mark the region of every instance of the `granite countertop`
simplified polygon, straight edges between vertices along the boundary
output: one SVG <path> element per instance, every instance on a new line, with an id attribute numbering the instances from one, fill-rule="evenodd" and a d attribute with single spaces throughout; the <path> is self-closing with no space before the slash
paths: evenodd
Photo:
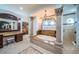
<path id="1" fill-rule="evenodd" d="M 23 33 L 21 32 L 17 31 L 19 32 L 8 32 L 0 33 L 0 35 L 7 36 L 18 34 Z"/>

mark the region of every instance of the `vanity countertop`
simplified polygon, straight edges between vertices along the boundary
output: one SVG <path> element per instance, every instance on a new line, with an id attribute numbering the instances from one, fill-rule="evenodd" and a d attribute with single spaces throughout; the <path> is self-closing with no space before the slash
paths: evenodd
<path id="1" fill-rule="evenodd" d="M 0 35 L 6 36 L 10 36 L 18 34 L 22 34 L 22 32 L 18 31 L 16 32 L 8 32 L 0 33 Z"/>

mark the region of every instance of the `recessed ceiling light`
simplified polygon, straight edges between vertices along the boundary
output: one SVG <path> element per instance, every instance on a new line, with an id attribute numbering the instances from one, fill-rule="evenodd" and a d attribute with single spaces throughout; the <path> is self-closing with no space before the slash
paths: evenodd
<path id="1" fill-rule="evenodd" d="M 23 7 L 20 7 L 20 10 L 23 10 Z"/>

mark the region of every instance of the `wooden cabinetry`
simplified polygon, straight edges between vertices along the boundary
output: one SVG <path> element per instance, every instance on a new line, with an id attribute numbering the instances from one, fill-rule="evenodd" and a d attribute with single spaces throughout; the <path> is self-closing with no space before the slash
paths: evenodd
<path id="1" fill-rule="evenodd" d="M 0 48 L 4 47 L 3 46 L 3 35 L 0 35 Z"/>
<path id="2" fill-rule="evenodd" d="M 11 33 L 13 34 L 9 33 L 5 33 L 4 35 L 0 34 L 0 48 L 3 48 L 3 39 L 5 38 L 6 40 L 6 37 L 12 37 L 10 38 L 14 37 L 15 41 L 18 42 L 23 40 L 23 33 Z"/>
<path id="3" fill-rule="evenodd" d="M 18 42 L 23 40 L 23 34 L 16 34 L 15 37 L 15 41 Z"/>

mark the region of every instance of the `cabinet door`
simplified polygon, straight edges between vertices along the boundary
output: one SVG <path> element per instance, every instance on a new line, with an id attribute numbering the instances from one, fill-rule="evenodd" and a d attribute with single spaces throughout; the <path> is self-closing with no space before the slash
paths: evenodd
<path id="1" fill-rule="evenodd" d="M 15 35 L 15 41 L 18 42 L 23 40 L 23 34 L 19 34 Z"/>
<path id="2" fill-rule="evenodd" d="M 0 35 L 0 48 L 4 47 L 3 46 L 3 35 Z"/>

